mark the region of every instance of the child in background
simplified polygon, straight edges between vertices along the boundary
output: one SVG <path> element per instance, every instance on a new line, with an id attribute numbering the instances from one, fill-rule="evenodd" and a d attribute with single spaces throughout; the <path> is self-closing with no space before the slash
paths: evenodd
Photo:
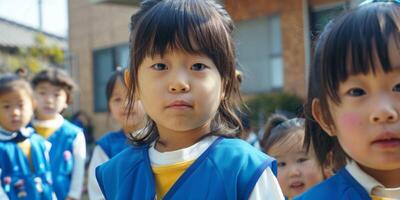
<path id="1" fill-rule="evenodd" d="M 264 151 L 277 159 L 278 167 L 278 181 L 282 189 L 284 196 L 290 199 L 302 193 L 321 181 L 323 181 L 326 174 L 323 167 L 319 164 L 315 154 L 311 151 L 307 152 L 305 148 L 303 148 L 304 134 L 304 119 L 300 118 L 287 119 L 286 116 L 275 114 L 268 119 L 262 141 L 262 146 Z"/>
<path id="2" fill-rule="evenodd" d="M 321 164 L 327 158 L 328 152 L 332 151 L 336 154 L 344 151 L 348 161 L 346 165 L 333 176 L 303 194 L 297 199 L 316 199 L 333 200 L 350 199 L 354 200 L 383 199 L 400 199 L 400 48 L 400 1 L 369 1 L 346 13 L 330 22 L 318 40 L 309 78 L 306 130 L 306 145 L 315 147 L 315 151 Z"/>
<path id="3" fill-rule="evenodd" d="M 33 78 L 32 83 L 34 90 L 34 96 L 37 103 L 35 118 L 32 122 L 32 125 L 40 135 L 47 139 L 52 145 L 50 152 L 50 160 L 52 169 L 53 183 L 54 190 L 58 199 L 80 199 L 83 185 L 84 171 L 86 152 L 86 148 L 84 135 L 81 129 L 71 123 L 62 117 L 60 113 L 68 107 L 68 104 L 72 102 L 72 92 L 75 86 L 74 83 L 67 73 L 57 68 L 50 68 L 42 71 Z"/>
<path id="4" fill-rule="evenodd" d="M 108 108 L 112 116 L 119 124 L 123 128 L 120 130 L 108 133 L 97 141 L 89 167 L 88 171 L 89 175 L 88 180 L 88 187 L 89 197 L 91 200 L 104 199 L 104 198 L 98 185 L 95 175 L 95 168 L 108 160 L 126 148 L 130 146 L 128 136 L 133 133 L 144 127 L 145 115 L 143 108 L 140 101 L 136 101 L 134 106 L 129 111 L 127 108 L 127 97 L 128 91 L 125 85 L 124 75 L 124 71 L 118 68 L 117 71 L 112 74 L 107 83 L 106 90 L 106 95 L 108 104 Z"/>
<path id="5" fill-rule="evenodd" d="M 139 10 L 131 19 L 131 51 L 130 76 L 134 83 L 129 84 L 129 98 L 131 107 L 137 100 L 141 101 L 149 119 L 144 129 L 132 137 L 135 147 L 126 149 L 96 169 L 96 176 L 101 189 L 106 199 L 267 199 L 276 200 L 284 199 L 275 176 L 276 164 L 274 160 L 240 139 L 235 138 L 241 131 L 241 124 L 235 112 L 238 107 L 236 100 L 239 96 L 239 84 L 235 76 L 236 67 L 232 20 L 224 9 L 213 1 L 209 0 L 148 0 L 143 2 Z"/>
<path id="6" fill-rule="evenodd" d="M 29 84 L 25 79 L 15 75 L 2 75 L 0 78 L 0 178 L 0 195 L 1 199 L 30 199 L 43 199 L 48 200 L 52 199 L 53 193 L 51 185 L 51 175 L 48 156 L 50 145 L 45 139 L 34 133 L 32 128 L 27 127 L 33 115 L 33 97 L 32 90 Z"/>

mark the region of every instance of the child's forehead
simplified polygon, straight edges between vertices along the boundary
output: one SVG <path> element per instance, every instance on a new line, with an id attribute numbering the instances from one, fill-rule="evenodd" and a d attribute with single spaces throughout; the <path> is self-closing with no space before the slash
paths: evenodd
<path id="1" fill-rule="evenodd" d="M 2 103 L 7 102 L 7 103 L 11 102 L 15 102 L 19 100 L 23 99 L 27 97 L 30 98 L 31 96 L 28 91 L 24 90 L 25 89 L 14 88 L 10 88 L 10 90 L 1 94 L 0 95 L 0 102 Z"/>
<path id="2" fill-rule="evenodd" d="M 44 81 L 39 83 L 38 83 L 35 88 L 36 89 L 54 91 L 54 90 L 59 91 L 61 90 L 64 91 L 64 87 L 61 85 L 54 84 L 49 81 Z"/>

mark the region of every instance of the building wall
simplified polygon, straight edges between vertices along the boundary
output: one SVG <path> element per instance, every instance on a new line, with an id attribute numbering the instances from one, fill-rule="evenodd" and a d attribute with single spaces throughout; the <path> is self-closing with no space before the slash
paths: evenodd
<path id="1" fill-rule="evenodd" d="M 236 21 L 247 20 L 265 16 L 276 15 L 276 14 L 280 15 L 281 19 L 282 47 L 283 51 L 284 77 L 284 90 L 305 97 L 306 91 L 306 72 L 309 66 L 308 66 L 310 54 L 310 42 L 307 37 L 309 26 L 308 27 L 309 20 L 308 11 L 310 7 L 319 6 L 341 2 L 343 2 L 339 0 L 259 0 L 224 0 L 225 6 L 232 18 Z"/>
<path id="2" fill-rule="evenodd" d="M 79 96 L 79 102 L 80 108 L 89 114 L 94 124 L 94 132 L 96 139 L 109 130 L 117 128 L 107 113 L 94 113 L 93 74 L 93 60 L 92 56 L 93 50 L 109 47 L 128 42 L 129 26 L 129 21 L 130 17 L 135 11 L 135 7 L 106 4 L 92 4 L 87 0 L 69 0 L 69 40 L 70 50 L 75 61 L 74 71 L 80 72 L 74 74 L 77 81 L 80 87 Z"/>

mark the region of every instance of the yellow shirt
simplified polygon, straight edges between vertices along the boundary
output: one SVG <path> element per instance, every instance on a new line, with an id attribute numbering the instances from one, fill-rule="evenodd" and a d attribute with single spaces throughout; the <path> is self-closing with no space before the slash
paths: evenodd
<path id="1" fill-rule="evenodd" d="M 49 136 L 53 134 L 56 130 L 56 128 L 50 127 L 34 126 L 35 129 L 38 134 L 47 139 Z"/>
<path id="2" fill-rule="evenodd" d="M 30 167 L 33 172 L 33 166 L 31 156 L 31 144 L 29 139 L 25 139 L 25 140 L 19 143 L 18 144 L 19 147 L 25 155 L 26 156 L 30 166 Z"/>
<path id="3" fill-rule="evenodd" d="M 157 199 L 163 199 L 166 194 L 177 180 L 194 161 L 195 160 L 191 160 L 191 161 L 182 162 L 170 165 L 156 166 L 152 166 L 152 169 L 155 177 L 156 189 Z"/>

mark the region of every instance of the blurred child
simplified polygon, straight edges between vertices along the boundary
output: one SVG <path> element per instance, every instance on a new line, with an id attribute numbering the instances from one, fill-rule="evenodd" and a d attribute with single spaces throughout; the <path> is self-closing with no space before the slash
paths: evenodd
<path id="1" fill-rule="evenodd" d="M 95 175 L 95 168 L 108 160 L 126 148 L 130 146 L 128 138 L 131 133 L 135 132 L 144 127 L 145 115 L 143 108 L 140 101 L 135 102 L 135 105 L 131 107 L 131 111 L 127 109 L 127 97 L 128 91 L 125 85 L 124 74 L 124 70 L 119 69 L 112 74 L 107 83 L 106 90 L 106 95 L 108 104 L 108 108 L 112 116 L 118 123 L 122 129 L 117 131 L 110 132 L 98 140 L 90 163 L 88 171 L 89 175 L 88 180 L 88 187 L 89 197 L 91 200 L 100 199 L 105 199 L 98 185 Z"/>
<path id="2" fill-rule="evenodd" d="M 80 199 L 83 185 L 85 159 L 86 153 L 86 148 L 84 135 L 81 129 L 71 123 L 62 117 L 60 113 L 68 107 L 68 104 L 72 102 L 72 94 L 75 84 L 67 73 L 60 69 L 56 68 L 50 68 L 42 71 L 33 78 L 32 83 L 34 90 L 34 96 L 37 103 L 35 118 L 32 122 L 33 126 L 39 134 L 48 140 L 52 145 L 50 152 L 50 160 L 52 169 L 53 183 L 54 190 L 58 199 Z"/>
<path id="3" fill-rule="evenodd" d="M 129 100 L 132 107 L 140 99 L 149 118 L 144 129 L 132 137 L 135 147 L 127 149 L 96 169 L 96 176 L 101 189 L 106 199 L 268 199 L 278 200 L 284 199 L 275 176 L 276 164 L 274 160 L 240 139 L 232 138 L 242 131 L 240 122 L 236 114 L 239 83 L 235 76 L 236 64 L 234 42 L 232 37 L 233 25 L 231 18 L 221 6 L 210 0 L 148 0 L 143 2 L 139 10 L 131 19 L 131 50 L 130 77 L 135 82 L 130 84 Z"/>
<path id="4" fill-rule="evenodd" d="M 331 200 L 350 199 L 354 200 L 383 199 L 399 199 L 400 195 L 400 52 L 400 1 L 368 1 L 358 7 L 346 13 L 330 22 L 321 35 L 317 43 L 315 54 L 309 77 L 308 99 L 307 114 L 309 118 L 306 122 L 306 145 L 315 147 L 315 151 L 322 164 L 331 150 L 335 153 L 344 151 L 348 160 L 347 164 L 332 177 L 303 194 L 299 199 L 318 199 Z"/>
<path id="5" fill-rule="evenodd" d="M 242 113 L 238 114 L 243 127 L 243 130 L 241 134 L 240 133 L 240 138 L 244 140 L 250 144 L 254 147 L 258 149 L 262 149 L 260 147 L 259 139 L 256 133 L 252 131 L 251 127 L 250 120 L 249 116 L 245 113 Z"/>
<path id="6" fill-rule="evenodd" d="M 278 163 L 278 181 L 285 196 L 290 199 L 302 193 L 318 183 L 324 180 L 325 175 L 323 167 L 319 164 L 315 154 L 311 151 L 307 152 L 305 148 L 303 148 L 304 132 L 304 119 L 300 118 L 295 118 L 288 120 L 285 116 L 274 114 L 268 119 L 263 137 L 262 143 L 263 151 L 276 158 Z"/>
<path id="7" fill-rule="evenodd" d="M 0 78 L 0 168 L 0 186 L 0 195 L 1 199 L 46 199 L 51 200 L 53 193 L 51 183 L 52 182 L 48 156 L 50 145 L 47 141 L 40 136 L 34 133 L 32 128 L 27 127 L 33 115 L 33 97 L 32 90 L 29 84 L 25 79 L 15 75 L 2 75 Z"/>

